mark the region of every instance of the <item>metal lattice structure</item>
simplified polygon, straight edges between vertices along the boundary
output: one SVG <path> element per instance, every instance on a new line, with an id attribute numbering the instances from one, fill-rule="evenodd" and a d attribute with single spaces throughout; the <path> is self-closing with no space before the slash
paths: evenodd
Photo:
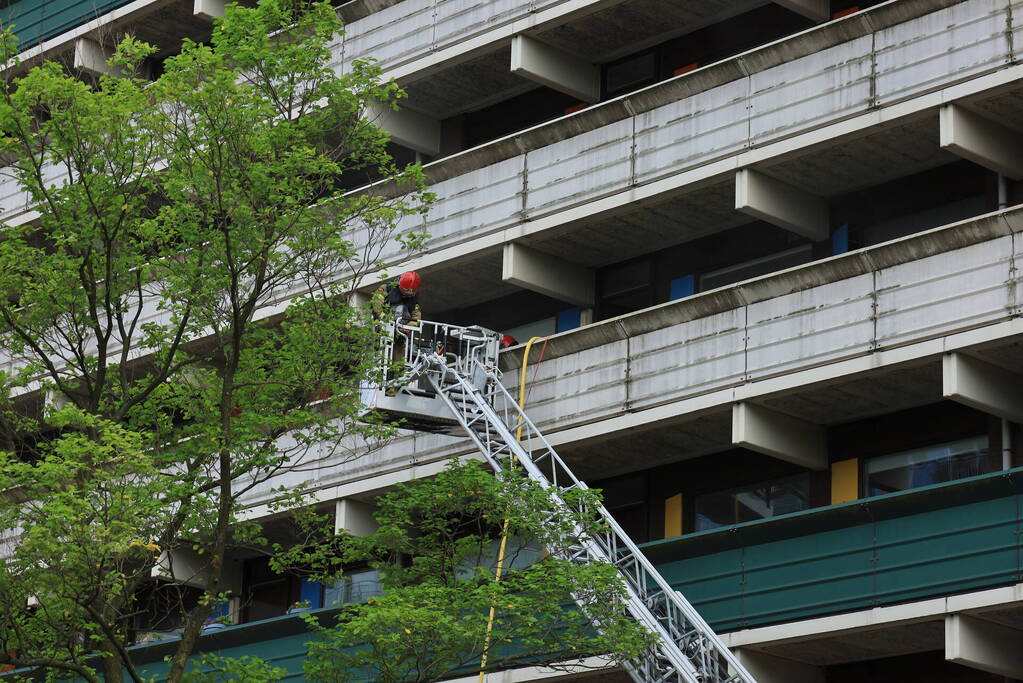
<path id="1" fill-rule="evenodd" d="M 442 401 L 461 429 L 468 433 L 495 472 L 503 472 L 516 460 L 528 477 L 549 491 L 552 515 L 565 515 L 574 520 L 594 519 L 592 526 L 579 522 L 551 527 L 560 530 L 547 549 L 554 556 L 577 563 L 608 563 L 616 566 L 624 580 L 627 595 L 623 609 L 657 636 L 656 643 L 643 657 L 629 663 L 629 674 L 639 683 L 755 683 L 753 679 L 681 593 L 673 590 L 602 505 L 593 515 L 577 515 L 564 500 L 569 491 L 588 488 L 580 482 L 502 384 L 496 364 L 498 344 L 497 334 L 481 328 L 459 328 L 424 321 L 420 326 L 397 326 L 398 344 L 404 347 L 396 359 L 392 342 L 387 343 L 387 359 L 404 360 L 409 373 L 400 381 L 427 380 L 433 397 Z"/>

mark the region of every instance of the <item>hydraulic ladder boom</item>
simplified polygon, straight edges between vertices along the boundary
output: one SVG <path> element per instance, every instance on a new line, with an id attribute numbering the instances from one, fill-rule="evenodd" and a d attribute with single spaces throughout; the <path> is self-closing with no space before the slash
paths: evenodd
<path id="1" fill-rule="evenodd" d="M 404 357 L 413 377 L 426 380 L 437 398 L 441 399 L 460 427 L 470 436 L 493 469 L 499 473 L 509 467 L 513 459 L 521 465 L 528 477 L 550 491 L 553 515 L 572 513 L 563 495 L 570 490 L 588 488 L 578 480 L 502 384 L 496 366 L 496 335 L 481 328 L 455 328 L 424 322 L 444 328 L 444 339 L 458 338 L 454 353 L 450 342 L 437 340 L 443 335 L 423 333 L 422 328 L 407 333 Z M 554 556 L 578 563 L 604 562 L 615 565 L 624 579 L 627 595 L 623 609 L 657 636 L 656 643 L 640 659 L 630 662 L 629 673 L 637 683 L 756 683 L 687 600 L 669 585 L 602 505 L 591 529 L 578 526 L 573 532 L 563 532 L 547 550 Z M 479 350 L 493 344 L 492 355 Z"/>

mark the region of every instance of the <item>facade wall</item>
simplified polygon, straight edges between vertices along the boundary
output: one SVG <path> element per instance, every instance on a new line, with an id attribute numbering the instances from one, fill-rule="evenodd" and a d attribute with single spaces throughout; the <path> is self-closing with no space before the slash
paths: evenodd
<path id="1" fill-rule="evenodd" d="M 701 467 L 721 483 L 732 463 L 775 458 L 762 472 L 810 474 L 810 509 L 692 533 L 693 502 L 668 485 L 646 486 L 644 516 L 671 515 L 677 536 L 643 546 L 669 579 L 721 631 L 778 628 L 826 616 L 1014 585 L 1023 581 L 1018 426 L 996 405 L 975 407 L 990 464 L 1003 449 L 1010 469 L 867 499 L 861 479 L 867 454 L 829 444 L 817 469 L 781 454 L 733 443 L 733 407 L 742 401 L 793 419 L 824 436 L 853 432 L 858 421 L 948 402 L 942 371 L 949 354 L 963 354 L 1018 379 L 1023 372 L 1023 326 L 1018 261 L 1023 255 L 1023 211 L 995 189 L 1005 180 L 986 170 L 992 191 L 977 201 L 996 211 L 841 254 L 833 239 L 800 240 L 809 262 L 566 331 L 546 339 L 544 361 L 532 361 L 529 415 L 591 480 L 606 476 L 609 497 L 617 493 L 611 474 L 657 476 L 659 466 L 692 461 L 686 476 L 701 477 Z M 1016 115 L 1023 107 L 1023 2 L 1016 0 L 894 0 L 864 13 L 836 21 L 426 165 L 437 200 L 426 215 L 408 219 L 404 227 L 430 233 L 428 253 L 412 263 L 441 271 L 476 263 L 483 282 L 502 286 L 498 247 L 529 238 L 572 265 L 597 268 L 616 263 L 599 256 L 579 256 L 544 236 L 599 238 L 606 253 L 651 254 L 748 223 L 731 205 L 735 171 L 751 166 L 826 199 L 872 188 L 890 173 L 903 178 L 957 160 L 937 147 L 937 110 L 952 101 L 986 113 L 1023 137 Z M 335 50 L 333 65 L 344 72 L 355 59 L 374 58 L 388 74 L 414 74 L 418 80 L 501 46 L 514 33 L 593 15 L 622 2 L 402 0 L 351 22 Z M 426 433 L 406 433 L 384 444 L 345 443 L 343 452 L 308 452 L 304 469 L 250 491 L 245 501 L 254 517 L 266 514 L 273 487 L 306 482 L 321 503 L 357 495 L 361 501 L 399 481 L 432 474 L 450 455 L 474 456 L 467 439 Z M 297 619 L 240 626 L 205 640 L 204 648 L 247 654 L 258 641 L 300 681 L 302 632 Z M 641 230 L 649 203 L 689 194 L 705 222 L 690 226 L 677 213 L 667 229 L 638 248 L 635 234 L 592 226 L 627 213 Z M 31 10 L 24 0 L 7 5 L 43 40 L 82 22 L 83 3 L 42 3 Z M 0 179 L 0 218 L 17 224 L 36 218 L 12 178 Z M 517 385 L 523 351 L 516 347 L 501 354 L 507 386 Z M 903 153 L 916 134 L 933 149 L 916 160 Z M 742 472 L 731 483 L 756 483 L 757 472 Z M 654 536 L 668 534 L 666 523 L 645 523 Z M 719 211 L 702 206 L 713 185 Z M 895 445 L 890 424 L 877 440 Z M 396 249 L 383 257 L 405 268 Z M 142 655 L 158 661 L 161 645 Z M 851 492 L 852 501 L 835 497 L 840 488 Z M 90 5 L 91 13 L 123 4 Z M 871 456 L 897 451 L 882 444 Z"/>

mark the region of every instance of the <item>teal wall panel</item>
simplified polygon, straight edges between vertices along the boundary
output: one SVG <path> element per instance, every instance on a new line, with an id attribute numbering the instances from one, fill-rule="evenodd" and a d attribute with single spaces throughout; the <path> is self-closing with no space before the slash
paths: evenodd
<path id="1" fill-rule="evenodd" d="M 682 592 L 717 630 L 726 631 L 1010 584 L 1023 580 L 1023 470 L 1014 470 L 828 507 L 647 544 L 642 547 L 673 587 Z"/>
<path id="2" fill-rule="evenodd" d="M 759 623 L 812 616 L 824 611 L 842 611 L 868 606 L 873 585 L 873 531 L 868 525 L 839 530 L 825 532 L 746 547 L 744 555 L 744 612 L 740 624 Z"/>
<path id="3" fill-rule="evenodd" d="M 742 605 L 742 550 L 736 549 L 693 558 L 684 565 L 680 563 L 670 563 L 659 566 L 661 573 L 673 587 L 687 595 L 696 608 L 706 620 L 726 624 L 737 614 L 741 613 Z"/>
<path id="4" fill-rule="evenodd" d="M 674 589 L 681 590 L 713 627 L 722 632 L 1015 583 L 1023 579 L 1023 470 L 1010 471 L 817 509 L 646 544 L 641 546 Z M 306 642 L 312 639 L 298 614 L 232 627 L 202 637 L 200 650 L 228 656 L 258 656 L 288 670 L 290 682 L 299 683 Z M 159 679 L 166 671 L 162 659 L 174 650 L 175 641 L 132 647 L 143 670 Z M 328 625 L 337 615 L 337 608 L 317 611 Z"/>
<path id="5" fill-rule="evenodd" d="M 881 522 L 876 525 L 877 539 L 877 600 L 883 602 L 894 598 L 902 600 L 945 592 L 957 592 L 1014 581 L 1019 574 L 1019 552 L 1017 496 L 953 507 Z"/>
<path id="6" fill-rule="evenodd" d="M 130 0 L 16 0 L 5 7 L 0 8 L 0 19 L 4 26 L 14 25 L 14 33 L 18 36 L 20 48 L 25 49 L 56 36 L 114 9 L 129 4 Z"/>
<path id="7" fill-rule="evenodd" d="M 304 681 L 302 674 L 302 665 L 306 652 L 306 643 L 314 638 L 306 632 L 275 636 L 263 629 L 253 632 L 254 639 L 247 638 L 243 631 L 247 625 L 227 629 L 201 638 L 203 651 L 217 654 L 226 657 L 256 656 L 274 666 L 284 668 L 289 674 L 282 680 L 296 683 Z M 164 680 L 168 667 L 162 659 L 140 666 L 143 675 L 155 677 L 158 682 Z M 176 645 L 176 640 L 160 645 L 161 651 L 169 646 Z M 297 623 L 298 617 L 290 618 L 286 617 L 281 619 Z M 219 641 L 225 641 L 223 646 L 218 646 Z"/>

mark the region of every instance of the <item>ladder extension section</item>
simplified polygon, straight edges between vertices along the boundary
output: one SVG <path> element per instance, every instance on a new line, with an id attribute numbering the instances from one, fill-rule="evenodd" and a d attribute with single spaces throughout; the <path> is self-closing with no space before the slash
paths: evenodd
<path id="1" fill-rule="evenodd" d="M 744 669 L 688 601 L 669 585 L 605 509 L 600 507 L 599 520 L 592 529 L 580 528 L 555 538 L 557 547 L 546 548 L 553 556 L 579 563 L 603 562 L 615 565 L 623 577 L 627 593 L 625 609 L 656 636 L 657 643 L 643 657 L 630 663 L 629 673 L 637 683 L 756 683 L 750 674 Z M 497 473 L 506 469 L 514 457 L 531 479 L 550 491 L 555 513 L 571 514 L 562 494 L 574 489 L 586 489 L 586 485 L 578 480 L 500 382 L 497 369 L 477 361 L 451 363 L 451 357 L 422 347 L 408 355 L 414 376 L 424 376 Z M 480 373 L 485 373 L 485 382 L 480 382 Z M 521 428 L 521 442 L 515 436 Z"/>

